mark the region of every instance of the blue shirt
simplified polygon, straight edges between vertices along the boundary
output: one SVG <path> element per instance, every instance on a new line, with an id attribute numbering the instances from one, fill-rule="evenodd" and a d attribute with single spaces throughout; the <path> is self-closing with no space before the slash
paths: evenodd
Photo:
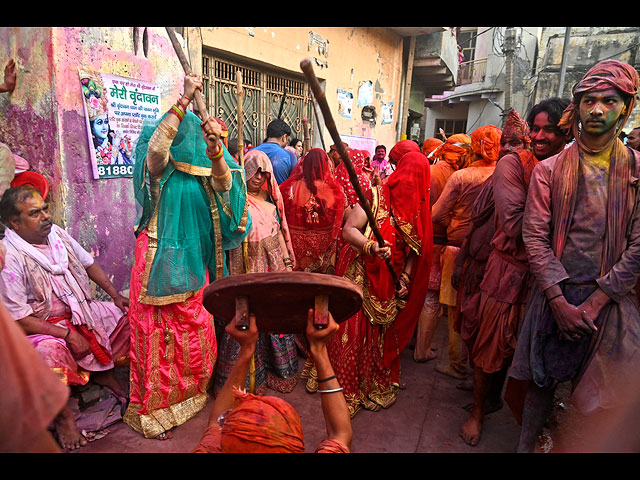
<path id="1" fill-rule="evenodd" d="M 288 178 L 298 161 L 297 156 L 292 152 L 286 150 L 276 143 L 270 142 L 266 142 L 254 148 L 263 152 L 269 157 L 273 168 L 274 176 L 279 186 L 282 183 Z"/>

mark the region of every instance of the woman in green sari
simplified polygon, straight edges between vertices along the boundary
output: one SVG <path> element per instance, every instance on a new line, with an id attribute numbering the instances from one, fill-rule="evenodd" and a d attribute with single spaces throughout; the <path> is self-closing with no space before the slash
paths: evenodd
<path id="1" fill-rule="evenodd" d="M 203 84 L 196 75 L 184 78 L 184 94 L 160 120 L 144 125 L 135 150 L 134 188 L 138 214 L 136 249 L 131 279 L 129 320 L 131 328 L 130 404 L 123 420 L 147 438 L 168 438 L 167 432 L 196 415 L 206 405 L 206 387 L 212 375 L 217 356 L 217 349 L 213 317 L 202 306 L 202 290 L 210 282 L 227 274 L 225 252 L 240 245 L 250 226 L 243 169 L 238 166 L 220 142 L 221 127 L 213 118 L 203 122 L 186 108 Z"/>

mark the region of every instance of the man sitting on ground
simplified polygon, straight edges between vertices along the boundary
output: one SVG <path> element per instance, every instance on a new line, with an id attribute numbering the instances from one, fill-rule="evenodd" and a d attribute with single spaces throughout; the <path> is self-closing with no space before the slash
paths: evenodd
<path id="1" fill-rule="evenodd" d="M 0 220 L 7 226 L 3 242 L 6 249 L 5 267 L 0 273 L 0 296 L 12 316 L 20 325 L 38 352 L 67 385 L 85 385 L 90 380 L 111 390 L 118 396 L 126 398 L 126 390 L 121 387 L 112 372 L 117 361 L 126 362 L 129 348 L 129 326 L 127 318 L 128 300 L 119 293 L 101 268 L 85 250 L 61 228 L 52 223 L 47 204 L 37 190 L 30 186 L 19 186 L 5 191 L 0 202 Z M 67 408 L 58 416 L 55 427 L 59 443 L 66 449 L 74 449 L 86 445 L 87 441 L 78 430 L 71 410 Z M 95 301 L 91 297 L 90 279 L 107 292 L 115 303 Z"/>

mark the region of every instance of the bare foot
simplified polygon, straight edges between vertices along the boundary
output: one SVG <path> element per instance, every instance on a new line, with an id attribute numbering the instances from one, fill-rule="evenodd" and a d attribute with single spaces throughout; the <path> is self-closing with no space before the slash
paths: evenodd
<path id="1" fill-rule="evenodd" d="M 437 358 L 438 354 L 432 350 L 429 350 L 425 358 L 421 358 L 417 357 L 416 356 L 414 352 L 414 361 L 417 363 L 424 363 Z"/>
<path id="2" fill-rule="evenodd" d="M 170 430 L 165 432 L 164 432 L 155 437 L 158 440 L 166 440 L 172 438 L 173 436 L 172 432 Z"/>
<path id="3" fill-rule="evenodd" d="M 471 446 L 477 446 L 480 440 L 482 428 L 482 421 L 478 419 L 471 415 L 467 421 L 461 428 L 459 434 L 466 443 Z"/>
<path id="4" fill-rule="evenodd" d="M 468 374 L 461 372 L 459 372 L 452 367 L 452 366 L 448 364 L 444 366 L 440 365 L 435 368 L 435 370 L 439 373 L 453 377 L 459 379 L 464 379 L 468 377 Z"/>
<path id="5" fill-rule="evenodd" d="M 56 418 L 54 423 L 56 436 L 59 444 L 65 450 L 74 450 L 86 446 L 88 442 L 78 429 L 76 424 L 73 413 L 68 407 L 65 407 Z"/>

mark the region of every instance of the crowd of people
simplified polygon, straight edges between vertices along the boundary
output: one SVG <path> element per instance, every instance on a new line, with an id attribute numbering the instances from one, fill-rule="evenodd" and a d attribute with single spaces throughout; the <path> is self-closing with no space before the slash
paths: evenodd
<path id="1" fill-rule="evenodd" d="M 373 152 L 333 144 L 330 149 L 308 148 L 279 118 L 269 124 L 265 141 L 253 148 L 235 145 L 222 123 L 211 117 L 203 121 L 188 107 L 203 86 L 198 75 L 185 75 L 183 93 L 165 115 L 144 127 L 135 146 L 134 194 L 137 212 L 135 250 L 128 298 L 119 293 L 91 255 L 62 229 L 51 222 L 46 193 L 32 186 L 5 186 L 0 205 L 5 235 L 0 245 L 1 355 L 9 366 L 2 375 L 5 410 L 3 430 L 11 423 L 12 439 L 0 439 L 0 451 L 75 449 L 87 444 L 67 405 L 70 387 L 96 382 L 127 402 L 124 422 L 146 438 L 165 439 L 213 400 L 208 426 L 192 452 L 305 452 L 301 421 L 293 406 L 267 390 L 287 394 L 304 378 L 307 392 L 319 393 L 328 436 L 315 452 L 350 452 L 352 437 L 351 419 L 362 409 L 378 411 L 391 407 L 400 395 L 409 395 L 401 377 L 401 352 L 412 347 L 415 363 L 436 359 L 432 342 L 441 317 L 447 318 L 448 358 L 435 371 L 460 380 L 459 388 L 472 392 L 469 416 L 458 432 L 467 445 L 479 445 L 486 415 L 508 404 L 521 429 L 517 452 L 534 452 L 559 384 L 570 382 L 574 405 L 584 416 L 621 415 L 638 393 L 627 384 L 639 366 L 640 320 L 638 278 L 640 274 L 640 157 L 636 128 L 623 144 L 622 132 L 636 103 L 639 75 L 629 64 L 611 60 L 597 63 L 573 89 L 571 99 L 550 98 L 539 102 L 524 118 L 511 109 L 502 129 L 492 125 L 423 141 L 401 140 L 389 149 L 379 144 Z M 232 274 L 301 271 L 346 278 L 362 289 L 363 305 L 354 316 L 338 323 L 330 315 L 328 328 L 316 329 L 311 308 L 305 334 L 259 332 L 254 314 L 245 331 L 222 323 L 203 307 L 203 289 L 211 282 Z M 129 385 L 122 385 L 113 372 L 117 365 L 129 366 Z M 114 300 L 102 303 L 92 298 L 90 280 Z"/>

